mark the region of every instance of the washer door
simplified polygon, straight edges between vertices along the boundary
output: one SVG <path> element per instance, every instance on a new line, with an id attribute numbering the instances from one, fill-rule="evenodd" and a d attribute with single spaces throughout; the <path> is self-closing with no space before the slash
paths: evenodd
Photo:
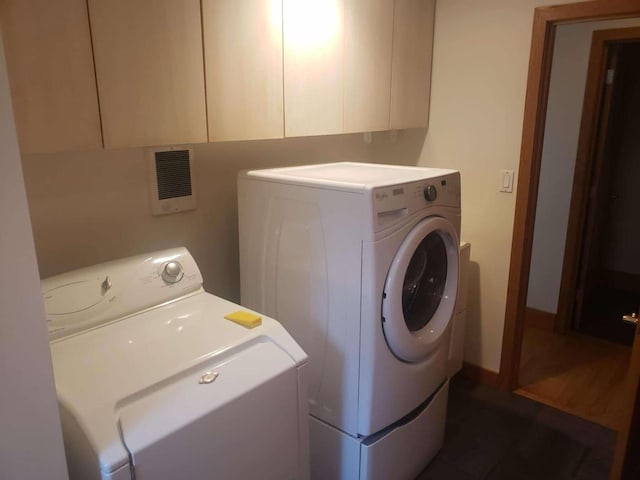
<path id="1" fill-rule="evenodd" d="M 403 361 L 416 362 L 428 356 L 438 345 L 453 315 L 458 282 L 458 240 L 456 232 L 452 224 L 442 217 L 429 217 L 416 225 L 409 233 L 401 245 L 392 263 L 386 280 L 382 304 L 383 329 L 386 340 L 393 354 Z"/>

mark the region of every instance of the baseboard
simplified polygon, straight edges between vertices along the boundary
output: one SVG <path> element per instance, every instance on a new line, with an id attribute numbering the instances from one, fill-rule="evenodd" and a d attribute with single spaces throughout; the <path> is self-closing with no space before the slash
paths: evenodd
<path id="1" fill-rule="evenodd" d="M 554 331 L 554 327 L 556 319 L 556 314 L 528 307 L 525 310 L 524 325 L 528 327 L 533 327 L 551 331 Z"/>
<path id="2" fill-rule="evenodd" d="M 461 373 L 464 377 L 476 382 L 488 385 L 489 386 L 497 388 L 499 383 L 498 378 L 499 378 L 498 373 L 491 370 L 485 369 L 479 366 L 464 362 L 463 361 L 463 365 Z"/>

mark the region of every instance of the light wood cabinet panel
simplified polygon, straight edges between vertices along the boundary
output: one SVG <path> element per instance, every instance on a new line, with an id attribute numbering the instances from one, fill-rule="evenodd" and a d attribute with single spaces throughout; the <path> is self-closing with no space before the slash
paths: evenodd
<path id="1" fill-rule="evenodd" d="M 200 0 L 88 0 L 105 145 L 109 148 L 207 142 L 207 132 Z"/>
<path id="2" fill-rule="evenodd" d="M 279 138 L 284 137 L 282 35 L 282 0 L 202 0 L 206 84 L 210 141 Z"/>
<path id="3" fill-rule="evenodd" d="M 0 14 L 15 118 L 21 153 L 43 153 L 61 151 L 98 149 L 102 147 L 102 139 L 87 9 L 85 0 L 3 0 L 0 4 Z"/>
<path id="4" fill-rule="evenodd" d="M 345 73 L 344 96 L 344 132 L 355 132 L 385 130 L 389 128 L 391 80 L 391 67 L 394 0 L 345 0 Z"/>
<path id="5" fill-rule="evenodd" d="M 343 133 L 344 27 L 344 0 L 283 0 L 285 130 L 286 137 Z"/>
<path id="6" fill-rule="evenodd" d="M 428 126 L 431 73 L 435 0 L 395 0 L 392 66 L 390 127 L 396 129 L 423 127 Z"/>

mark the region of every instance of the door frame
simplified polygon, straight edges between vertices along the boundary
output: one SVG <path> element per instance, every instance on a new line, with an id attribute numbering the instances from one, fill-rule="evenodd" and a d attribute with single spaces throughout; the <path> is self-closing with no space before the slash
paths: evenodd
<path id="1" fill-rule="evenodd" d="M 536 8 L 534 12 L 533 28 L 525 102 L 524 116 L 513 232 L 500 368 L 498 382 L 501 389 L 510 390 L 517 388 L 529 275 L 542 151 L 555 31 L 557 24 L 625 18 L 640 16 L 640 0 L 593 0 L 563 5 Z"/>
<path id="2" fill-rule="evenodd" d="M 610 45 L 614 44 L 640 40 L 640 26 L 593 31 L 590 54 L 574 175 L 569 214 L 557 313 L 554 331 L 566 334 L 571 328 L 572 318 L 577 309 L 574 301 L 576 289 L 583 287 L 584 278 L 580 273 L 580 265 L 587 240 L 583 237 L 588 231 L 588 214 L 589 192 L 601 163 L 605 139 L 602 130 L 608 122 L 608 112 L 602 111 L 607 108 L 607 96 L 604 81 L 607 74 Z"/>

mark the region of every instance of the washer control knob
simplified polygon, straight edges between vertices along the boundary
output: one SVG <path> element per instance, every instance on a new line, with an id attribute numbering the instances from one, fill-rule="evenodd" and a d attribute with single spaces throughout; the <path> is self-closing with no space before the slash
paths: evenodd
<path id="1" fill-rule="evenodd" d="M 177 261 L 171 261 L 164 264 L 161 274 L 162 279 L 167 283 L 171 284 L 179 282 L 183 278 L 184 274 L 182 266 Z"/>
<path id="2" fill-rule="evenodd" d="M 424 188 L 423 192 L 424 198 L 428 201 L 432 202 L 436 200 L 437 198 L 437 190 L 435 186 L 433 185 L 429 185 Z"/>

